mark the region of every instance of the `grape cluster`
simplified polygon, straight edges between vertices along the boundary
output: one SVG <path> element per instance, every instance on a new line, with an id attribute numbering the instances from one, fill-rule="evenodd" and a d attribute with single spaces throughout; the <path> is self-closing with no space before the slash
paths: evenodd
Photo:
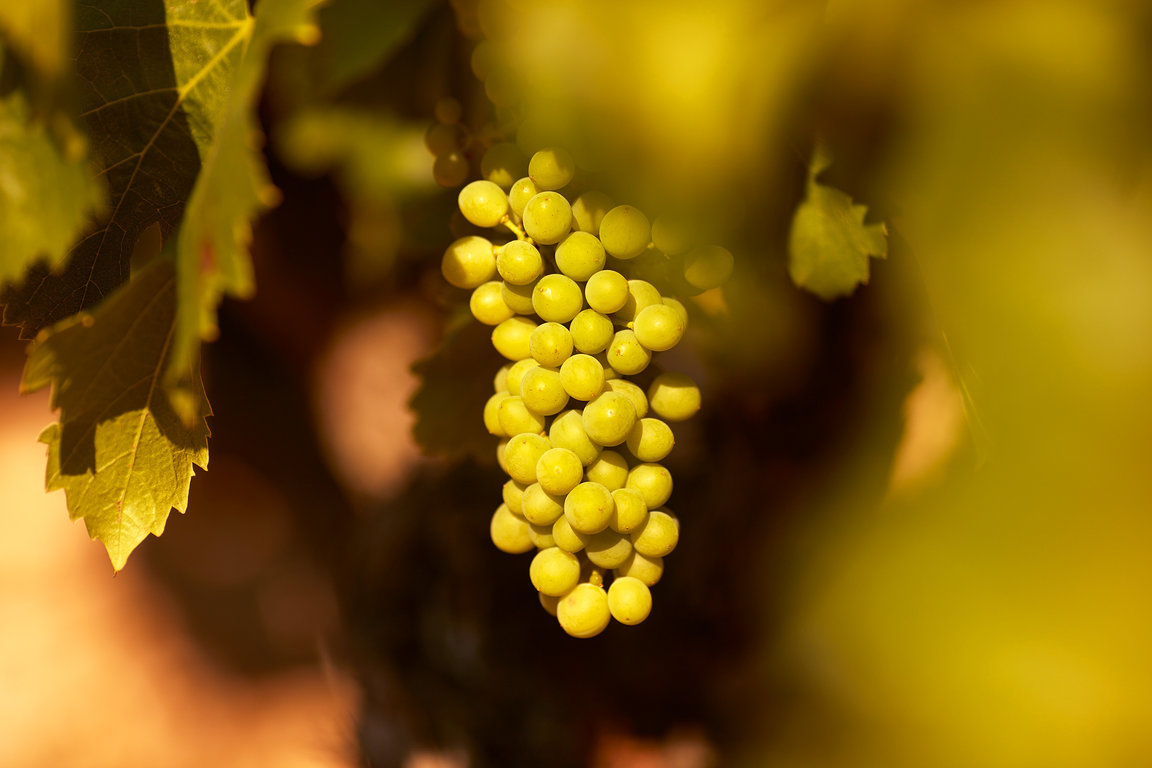
<path id="1" fill-rule="evenodd" d="M 642 623 L 652 608 L 650 588 L 663 576 L 664 558 L 678 545 L 679 518 L 664 506 L 672 494 L 672 476 L 662 462 L 675 445 L 672 423 L 688 419 L 700 409 L 700 390 L 688 375 L 651 368 L 654 355 L 677 346 L 689 322 L 685 305 L 656 286 L 681 286 L 688 296 L 720 285 L 732 271 L 732 254 L 718 246 L 691 248 L 677 227 L 650 221 L 642 211 L 630 205 L 615 205 L 601 192 L 587 191 L 571 200 L 561 191 L 573 185 L 576 169 L 572 157 L 560 147 L 536 150 L 527 161 L 514 142 L 492 142 L 480 161 L 480 179 L 465 184 L 458 194 L 459 213 L 475 229 L 452 242 L 442 256 L 441 272 L 450 285 L 471 291 L 470 310 L 476 320 L 492 327 L 492 344 L 508 362 L 498 371 L 482 417 L 489 432 L 498 438 L 497 459 L 509 477 L 489 528 L 496 547 L 511 554 L 535 551 L 528 573 L 543 605 L 570 635 L 589 638 L 601 632 L 613 618 L 624 624 Z M 460 143 L 462 128 L 437 156 L 437 181 L 458 187 L 457 158 L 468 168 Z M 459 112 L 438 106 L 435 132 L 449 133 Z"/>

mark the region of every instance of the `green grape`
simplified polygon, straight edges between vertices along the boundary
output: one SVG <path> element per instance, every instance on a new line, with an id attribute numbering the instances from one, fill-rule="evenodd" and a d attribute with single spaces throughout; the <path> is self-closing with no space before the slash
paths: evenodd
<path id="1" fill-rule="evenodd" d="M 652 351 L 663 351 L 673 348 L 683 337 L 685 328 L 676 309 L 665 304 L 661 303 L 646 307 L 637 314 L 633 329 L 637 340 L 646 348 Z"/>
<path id="2" fill-rule="evenodd" d="M 459 193 L 458 202 L 460 211 L 469 222 L 478 227 L 493 227 L 499 224 L 508 211 L 508 199 L 504 191 L 495 183 L 485 180 L 476 180 L 466 185 Z"/>
<path id="3" fill-rule="evenodd" d="M 548 435 L 550 443 L 553 447 L 566 448 L 574 452 L 580 459 L 583 466 L 588 466 L 597 459 L 601 452 L 601 448 L 590 439 L 584 429 L 581 410 L 567 410 L 557 415 L 550 426 Z"/>
<path id="4" fill-rule="evenodd" d="M 606 528 L 613 512 L 613 503 L 610 491 L 601 484 L 593 482 L 584 482 L 579 484 L 569 492 L 564 501 L 564 515 L 575 532 L 585 534 L 596 533 Z"/>
<path id="5" fill-rule="evenodd" d="M 583 309 L 572 319 L 569 327 L 575 349 L 582 353 L 593 355 L 605 351 L 612 340 L 615 330 L 612 322 L 609 318 L 593 309 Z"/>
<path id="6" fill-rule="evenodd" d="M 666 283 L 672 279 L 672 275 L 679 272 L 679 264 L 674 262 L 667 256 L 653 247 L 648 247 L 640 255 L 624 264 L 627 269 L 631 278 L 644 280 L 651 283 Z"/>
<path id="7" fill-rule="evenodd" d="M 700 390 L 692 379 L 685 374 L 666 372 L 656 377 L 648 388 L 648 399 L 653 411 L 665 420 L 673 422 L 684 421 L 697 413 L 700 409 L 701 399 Z"/>
<path id="8" fill-rule="evenodd" d="M 509 362 L 501 366 L 498 370 L 494 378 L 493 385 L 494 392 L 508 392 L 507 375 L 513 364 Z"/>
<path id="9" fill-rule="evenodd" d="M 552 531 L 552 525 L 539 525 L 529 524 L 529 537 L 532 543 L 536 548 L 541 550 L 556 546 Z"/>
<path id="10" fill-rule="evenodd" d="M 526 285 L 534 282 L 543 274 L 544 268 L 543 259 L 538 249 L 533 245 L 525 241 L 514 240 L 499 248 L 495 259 L 497 271 L 502 279 L 507 283 L 514 285 Z"/>
<path id="11" fill-rule="evenodd" d="M 511 210 L 518 216 L 523 217 L 524 208 L 529 200 L 541 191 L 531 179 L 527 177 L 522 177 L 514 183 L 509 191 L 509 201 Z"/>
<path id="12" fill-rule="evenodd" d="M 520 388 L 525 407 L 532 413 L 539 414 L 541 418 L 558 413 L 563 410 L 569 399 L 562 385 L 558 371 L 554 369 L 537 366 L 528 370 L 522 378 Z"/>
<path id="13" fill-rule="evenodd" d="M 665 422 L 655 418 L 640 418 L 635 424 L 626 441 L 627 447 L 636 458 L 643 462 L 659 462 L 668 455 L 674 446 L 674 436 L 672 430 Z"/>
<path id="14" fill-rule="evenodd" d="M 541 190 L 558 190 L 570 183 L 575 173 L 575 164 L 570 153 L 560 148 L 554 147 L 548 147 L 535 152 L 530 159 L 528 167 L 528 174 L 536 183 Z"/>
<path id="15" fill-rule="evenodd" d="M 491 146 L 484 154 L 481 160 L 481 177 L 494 183 L 503 190 L 509 190 L 515 181 L 525 175 L 526 165 L 524 157 L 517 146 L 510 142 L 499 142 Z"/>
<path id="16" fill-rule="evenodd" d="M 430 125 L 425 134 L 425 144 L 428 150 L 436 157 L 461 152 L 468 142 L 468 135 L 464 127 L 458 124 L 451 124 L 435 123 Z"/>
<path id="17" fill-rule="evenodd" d="M 480 40 L 473 50 L 470 59 L 470 66 L 473 73 L 481 82 L 485 81 L 494 69 L 497 56 L 494 44 L 486 40 Z"/>
<path id="18" fill-rule="evenodd" d="M 459 123 L 463 115 L 463 107 L 460 101 L 452 97 L 446 96 L 438 99 L 434 106 L 434 114 L 437 120 L 441 123 L 449 125 Z"/>
<path id="19" fill-rule="evenodd" d="M 674 256 L 682 254 L 689 250 L 692 244 L 686 228 L 681 222 L 670 219 L 664 216 L 659 216 L 653 221 L 651 229 L 651 239 L 654 246 L 667 255 Z"/>
<path id="20" fill-rule="evenodd" d="M 707 290 L 718 287 L 728 280 L 733 270 L 734 260 L 732 253 L 723 247 L 714 245 L 694 248 L 684 255 L 684 278 L 693 287 L 702 290 Z"/>
<path id="21" fill-rule="evenodd" d="M 588 402 L 583 411 L 582 421 L 585 431 L 594 442 L 606 447 L 614 446 L 623 443 L 636 421 L 635 409 L 631 401 L 627 396 L 613 391 L 607 390 Z"/>
<path id="22" fill-rule="evenodd" d="M 559 602 L 562 598 L 562 596 L 549 596 L 542 593 L 538 593 L 541 606 L 552 616 L 556 618 L 558 611 L 558 606 Z"/>
<path id="23" fill-rule="evenodd" d="M 626 487 L 640 492 L 649 510 L 653 510 L 666 502 L 671 494 L 673 484 L 671 474 L 664 466 L 657 463 L 640 463 L 629 470 Z"/>
<path id="24" fill-rule="evenodd" d="M 468 160 L 462 153 L 454 151 L 436 156 L 433 165 L 433 179 L 439 185 L 446 188 L 456 188 L 463 184 L 468 178 L 470 174 L 470 166 Z"/>
<path id="25" fill-rule="evenodd" d="M 663 558 L 658 556 L 645 556 L 634 549 L 632 553 L 621 566 L 614 570 L 617 579 L 625 577 L 636 578 L 650 587 L 659 582 L 664 570 Z"/>
<path id="26" fill-rule="evenodd" d="M 526 486 L 522 500 L 522 509 L 523 517 L 529 522 L 535 525 L 550 526 L 563 515 L 563 498 L 548 493 L 539 482 L 534 482 Z"/>
<path id="27" fill-rule="evenodd" d="M 635 258 L 646 249 L 651 239 L 649 221 L 641 211 L 629 205 L 620 205 L 607 212 L 600 223 L 599 237 L 608 253 L 616 258 L 624 260 Z"/>
<path id="28" fill-rule="evenodd" d="M 586 534 L 582 536 L 585 544 L 584 552 L 591 563 L 605 569 L 619 568 L 631 553 L 633 548 L 629 537 L 607 528 L 595 534 Z"/>
<path id="29" fill-rule="evenodd" d="M 649 616 L 652 606 L 652 597 L 649 587 L 637 577 L 617 577 L 610 586 L 607 594 L 609 610 L 613 618 L 625 625 L 636 625 L 643 621 Z"/>
<path id="30" fill-rule="evenodd" d="M 554 522 L 552 530 L 553 539 L 558 547 L 566 551 L 573 553 L 580 551 L 584 546 L 583 540 L 573 528 L 565 516 L 563 514 Z"/>
<path id="31" fill-rule="evenodd" d="M 532 560 L 529 571 L 531 583 L 541 593 L 552 596 L 564 595 L 578 585 L 580 570 L 579 560 L 572 554 L 557 547 L 551 547 L 539 551 Z"/>
<path id="32" fill-rule="evenodd" d="M 502 452 L 498 446 L 498 458 L 502 458 L 501 465 L 512 479 L 524 484 L 529 485 L 536 482 L 535 468 L 540 456 L 551 447 L 547 438 L 535 433 L 522 433 L 511 438 L 505 443 Z"/>
<path id="33" fill-rule="evenodd" d="M 613 207 L 613 203 L 609 197 L 602 192 L 591 191 L 580 195 L 572 205 L 572 212 L 576 229 L 595 235 L 598 233 L 605 214 Z"/>
<path id="34" fill-rule="evenodd" d="M 614 503 L 614 514 L 609 524 L 610 528 L 619 533 L 629 533 L 641 525 L 647 517 L 648 509 L 644 502 L 643 497 L 637 490 L 621 487 L 612 491 Z"/>
<path id="35" fill-rule="evenodd" d="M 496 456 L 498 464 L 505 473 L 508 473 L 508 466 L 506 460 L 507 447 L 510 442 L 511 438 L 501 438 L 498 442 L 496 448 Z"/>
<path id="36" fill-rule="evenodd" d="M 500 437 L 508 437 L 509 433 L 504 429 L 499 419 L 499 409 L 501 402 L 510 396 L 507 391 L 502 391 L 494 394 L 489 398 L 484 407 L 483 414 L 483 420 L 488 432 L 493 435 Z"/>
<path id="37" fill-rule="evenodd" d="M 619 325 L 631 326 L 639 312 L 650 305 L 662 304 L 662 298 L 658 290 L 651 284 L 646 281 L 632 278 L 628 283 L 628 290 L 629 294 L 625 301 L 624 306 L 614 314 L 613 318 L 615 323 Z"/>
<path id="38" fill-rule="evenodd" d="M 512 284 L 502 281 L 501 286 L 501 298 L 517 315 L 529 315 L 533 314 L 532 298 L 535 287 L 535 282 L 521 286 Z"/>
<path id="39" fill-rule="evenodd" d="M 572 215 L 571 208 L 567 200 L 557 192 L 545 191 L 537 194 L 526 203 L 523 214 L 523 225 L 526 234 L 536 242 L 542 244 L 554 244 L 560 242 L 571 229 Z"/>
<path id="40" fill-rule="evenodd" d="M 494 328 L 492 334 L 492 342 L 496 350 L 507 359 L 514 360 L 521 360 L 530 356 L 529 344 L 531 333 L 538 327 L 536 323 L 524 317 L 516 316 L 503 321 Z"/>
<path id="41" fill-rule="evenodd" d="M 543 320 L 562 323 L 570 322 L 581 310 L 583 303 L 583 294 L 578 284 L 570 278 L 560 274 L 551 274 L 543 277 L 537 282 L 533 294 L 533 309 Z"/>
<path id="42" fill-rule="evenodd" d="M 493 280 L 481 284 L 474 289 L 470 298 L 469 305 L 472 315 L 480 322 L 486 325 L 496 325 L 512 317 L 515 313 L 504 301 L 502 297 L 502 282 Z"/>
<path id="43" fill-rule="evenodd" d="M 500 427 L 503 433 L 510 436 L 525 433 L 539 433 L 544 429 L 545 423 L 544 415 L 539 414 L 529 409 L 521 396 L 510 395 L 500 400 L 497 410 Z"/>
<path id="44" fill-rule="evenodd" d="M 596 275 L 604 267 L 606 256 L 603 246 L 596 237 L 586 232 L 577 231 L 569 234 L 557 247 L 555 255 L 556 265 L 563 274 L 577 281 L 585 281 Z"/>
<path id="45" fill-rule="evenodd" d="M 632 330 L 624 329 L 616 332 L 608 349 L 608 362 L 614 370 L 623 375 L 634 375 L 644 370 L 651 361 L 651 352 L 641 344 Z"/>
<path id="46" fill-rule="evenodd" d="M 601 633 L 611 620 L 605 590 L 587 583 L 579 584 L 560 600 L 557 610 L 557 617 L 561 626 L 569 635 L 579 638 L 589 638 Z"/>
<path id="47" fill-rule="evenodd" d="M 635 551 L 647 557 L 665 557 L 673 551 L 678 543 L 679 533 L 679 522 L 663 509 L 651 509 L 644 523 L 630 534 L 633 547 Z"/>
<path id="48" fill-rule="evenodd" d="M 552 448 L 544 453 L 539 460 L 536 469 L 537 481 L 543 490 L 555 496 L 564 496 L 583 480 L 584 467 L 579 457 L 571 450 L 564 448 Z"/>
<path id="49" fill-rule="evenodd" d="M 649 408 L 648 402 L 643 390 L 632 382 L 622 378 L 606 379 L 606 387 L 612 391 L 625 395 L 631 400 L 635 409 L 637 419 L 641 419 L 647 416 Z"/>
<path id="50" fill-rule="evenodd" d="M 590 584 L 597 587 L 602 587 L 604 583 L 604 570 L 590 561 L 582 549 L 577 555 L 581 565 L 580 582 Z"/>
<path id="51" fill-rule="evenodd" d="M 627 279 L 617 271 L 611 270 L 602 270 L 588 277 L 585 289 L 585 296 L 589 307 L 598 312 L 606 315 L 622 310 L 629 297 L 629 287 Z"/>
<path id="52" fill-rule="evenodd" d="M 670 297 L 662 297 L 662 303 L 670 307 L 676 311 L 682 325 L 687 327 L 689 318 L 687 309 L 683 303 L 677 299 Z"/>
<path id="53" fill-rule="evenodd" d="M 578 400 L 589 401 L 604 390 L 605 383 L 603 366 L 592 356 L 585 354 L 577 354 L 566 359 L 561 366 L 559 372 L 561 383 L 565 391 L 569 396 Z"/>
<path id="54" fill-rule="evenodd" d="M 547 367 L 561 367 L 571 356 L 573 349 L 573 342 L 571 334 L 568 328 L 561 324 L 553 322 L 545 322 L 536 328 L 530 339 L 529 346 L 532 357 L 541 365 Z"/>
<path id="55" fill-rule="evenodd" d="M 492 244 L 488 239 L 477 236 L 468 236 L 457 239 L 449 245 L 442 257 L 441 270 L 447 282 L 458 288 L 473 289 L 492 279 L 496 273 Z"/>
<path id="56" fill-rule="evenodd" d="M 519 360 L 511 365 L 508 370 L 505 380 L 506 387 L 509 393 L 513 395 L 522 395 L 521 388 L 523 378 L 526 373 L 533 368 L 537 367 L 538 363 L 530 357 Z"/>
<path id="57" fill-rule="evenodd" d="M 513 514 L 506 505 L 501 504 L 492 516 L 490 523 L 490 536 L 496 547 L 505 552 L 515 554 L 530 551 L 534 546 L 531 540 L 529 525 L 526 520 Z M 577 564 L 577 574 L 579 569 Z"/>
<path id="58" fill-rule="evenodd" d="M 625 487 L 627 481 L 629 468 L 626 460 L 620 453 L 605 448 L 600 454 L 598 458 L 588 466 L 585 473 L 588 480 L 602 485 L 610 491 L 614 491 Z"/>
<path id="59" fill-rule="evenodd" d="M 504 483 L 502 490 L 502 494 L 504 502 L 513 513 L 519 516 L 523 517 L 522 507 L 523 493 L 527 486 L 512 479 L 510 479 Z"/>

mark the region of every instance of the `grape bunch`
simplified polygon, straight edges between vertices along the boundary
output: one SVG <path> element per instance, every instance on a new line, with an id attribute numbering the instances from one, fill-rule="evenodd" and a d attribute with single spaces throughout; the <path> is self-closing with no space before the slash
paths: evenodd
<path id="1" fill-rule="evenodd" d="M 652 608 L 651 592 L 679 538 L 679 518 L 666 507 L 674 482 L 662 462 L 676 444 L 672 424 L 691 418 L 700 408 L 700 390 L 690 377 L 653 366 L 654 356 L 675 347 L 684 336 L 689 317 L 684 303 L 666 293 L 680 286 L 682 295 L 693 295 L 720 285 L 732 271 L 732 254 L 718 246 L 691 248 L 677 229 L 595 191 L 566 197 L 577 173 L 572 157 L 561 148 L 545 147 L 526 160 L 515 143 L 496 140 L 482 155 L 479 178 L 464 185 L 458 196 L 459 211 L 473 232 L 459 237 L 444 251 L 440 271 L 451 285 L 471 292 L 469 307 L 476 320 L 492 327 L 492 345 L 508 362 L 498 370 L 482 416 L 488 431 L 499 439 L 496 458 L 509 477 L 489 528 L 494 545 L 509 554 L 536 551 L 528 571 L 543 606 L 571 636 L 590 637 L 602 632 L 613 618 L 626 625 L 642 623 Z M 437 156 L 435 178 L 447 187 L 462 184 L 457 166 L 468 169 L 464 129 L 455 127 L 460 112 L 441 103 L 428 143 Z M 453 139 L 436 144 L 434 132 Z"/>

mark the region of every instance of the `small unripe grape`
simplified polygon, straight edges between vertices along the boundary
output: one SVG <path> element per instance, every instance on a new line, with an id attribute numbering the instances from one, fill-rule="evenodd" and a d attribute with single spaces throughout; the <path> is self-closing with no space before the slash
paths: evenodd
<path id="1" fill-rule="evenodd" d="M 614 335 L 615 329 L 612 322 L 609 318 L 593 309 L 583 309 L 572 319 L 569 327 L 575 349 L 582 353 L 593 355 L 606 350 Z"/>
<path id="2" fill-rule="evenodd" d="M 622 565 L 633 549 L 629 536 L 618 533 L 607 528 L 595 534 L 588 534 L 583 536 L 585 547 L 584 551 L 590 562 L 604 569 L 611 569 Z"/>
<path id="3" fill-rule="evenodd" d="M 719 246 L 714 245 L 694 248 L 684 255 L 684 278 L 690 285 L 701 290 L 708 290 L 719 286 L 728 280 L 732 273 L 734 261 L 733 256 L 729 250 Z"/>
<path id="4" fill-rule="evenodd" d="M 601 484 L 593 482 L 584 482 L 579 484 L 569 492 L 564 501 L 564 515 L 575 532 L 580 533 L 596 533 L 607 528 L 613 513 L 613 501 L 610 491 Z"/>
<path id="5" fill-rule="evenodd" d="M 516 316 L 503 321 L 494 328 L 492 334 L 492 342 L 497 351 L 506 358 L 512 360 L 520 360 L 530 356 L 529 345 L 531 334 L 537 327 L 536 323 L 524 317 Z"/>
<path id="6" fill-rule="evenodd" d="M 637 490 L 621 487 L 612 491 L 614 506 L 614 513 L 609 525 L 611 529 L 619 533 L 629 533 L 641 525 L 647 519 L 648 509 L 642 496 Z"/>
<path id="7" fill-rule="evenodd" d="M 469 307 L 472 314 L 479 322 L 488 325 L 496 325 L 512 317 L 515 313 L 504 301 L 502 297 L 502 282 L 493 280 L 483 283 L 474 289 L 469 301 Z"/>
<path id="8" fill-rule="evenodd" d="M 665 557 L 675 549 L 679 536 L 679 522 L 664 510 L 652 509 L 644 523 L 630 534 L 635 551 L 647 557 Z"/>
<path id="9" fill-rule="evenodd" d="M 583 480 L 584 468 L 579 458 L 573 451 L 563 448 L 552 448 L 541 456 L 536 468 L 537 480 L 541 487 L 547 492 L 556 496 L 564 496 Z"/>
<path id="10" fill-rule="evenodd" d="M 590 638 L 602 632 L 611 619 L 606 594 L 602 588 L 587 584 L 578 584 L 575 588 L 561 599 L 557 609 L 557 617 L 561 626 L 569 635 L 579 638 Z"/>
<path id="11" fill-rule="evenodd" d="M 558 190 L 567 185 L 573 178 L 575 171 L 575 164 L 570 153 L 561 148 L 553 147 L 548 147 L 535 152 L 529 161 L 528 174 L 541 190 Z"/>
<path id="12" fill-rule="evenodd" d="M 568 395 L 578 400 L 589 401 L 604 389 L 605 383 L 603 366 L 593 357 L 585 354 L 578 354 L 565 359 L 560 368 L 560 377 L 561 383 Z"/>
<path id="13" fill-rule="evenodd" d="M 496 268 L 500 276 L 505 282 L 515 285 L 526 285 L 532 283 L 543 274 L 544 268 L 543 259 L 538 249 L 532 244 L 519 240 L 514 240 L 501 247 L 496 256 Z"/>
<path id="14" fill-rule="evenodd" d="M 553 322 L 545 322 L 537 327 L 530 338 L 530 351 L 532 356 L 540 365 L 548 367 L 559 367 L 567 361 L 572 354 L 573 346 L 572 336 L 568 328 L 561 324 Z"/>
<path id="15" fill-rule="evenodd" d="M 523 516 L 529 523 L 542 526 L 546 525 L 550 526 L 563 515 L 563 497 L 548 493 L 538 481 L 526 486 L 523 496 L 521 506 Z"/>
<path id="16" fill-rule="evenodd" d="M 472 181 L 462 189 L 458 197 L 459 209 L 469 222 L 480 227 L 495 227 L 508 212 L 508 199 L 504 191 L 495 183 L 485 180 Z"/>
<path id="17" fill-rule="evenodd" d="M 533 433 L 539 433 L 545 428 L 545 416 L 534 412 L 527 407 L 521 396 L 510 395 L 500 400 L 497 410 L 497 415 L 501 431 L 506 435 L 510 436 L 528 432 Z"/>
<path id="18" fill-rule="evenodd" d="M 581 574 L 580 579 L 581 583 L 587 583 L 597 587 L 602 587 L 604 583 L 604 576 L 605 570 L 591 562 L 587 557 L 583 549 L 577 556 L 581 563 Z"/>
<path id="19" fill-rule="evenodd" d="M 609 447 L 623 443 L 636 421 L 635 409 L 631 401 L 627 396 L 608 390 L 589 401 L 583 410 L 582 423 L 589 437 L 595 442 L 603 446 Z"/>
<path id="20" fill-rule="evenodd" d="M 580 312 L 583 304 L 583 295 L 579 286 L 572 279 L 560 274 L 549 274 L 537 281 L 533 294 L 533 309 L 543 320 L 561 323 L 568 323 Z"/>
<path id="21" fill-rule="evenodd" d="M 436 156 L 433 165 L 433 179 L 439 185 L 446 188 L 454 188 L 460 186 L 467 180 L 470 173 L 470 167 L 467 158 L 459 152 L 450 152 Z"/>
<path id="22" fill-rule="evenodd" d="M 628 205 L 619 205 L 604 215 L 599 228 L 599 237 L 605 249 L 610 255 L 623 260 L 634 258 L 642 253 L 647 247 L 651 239 L 649 220 L 640 210 Z"/>
<path id="23" fill-rule="evenodd" d="M 523 177 L 515 182 L 509 190 L 509 202 L 511 210 L 518 216 L 522 217 L 526 205 L 529 200 L 541 191 L 531 179 L 527 177 Z"/>
<path id="24" fill-rule="evenodd" d="M 603 269 L 606 258 L 605 250 L 599 240 L 589 233 L 577 231 L 569 234 L 557 247 L 555 255 L 557 268 L 565 275 L 577 281 L 587 281 Z"/>
<path id="25" fill-rule="evenodd" d="M 584 430 L 582 419 L 582 410 L 568 410 L 557 415 L 549 428 L 548 438 L 552 446 L 571 450 L 578 456 L 584 466 L 590 465 L 597 459 L 601 452 L 601 447 L 592 441 Z"/>
<path id="26" fill-rule="evenodd" d="M 586 476 L 588 480 L 603 485 L 611 492 L 625 487 L 628 478 L 629 470 L 626 459 L 616 451 L 606 449 L 601 452 L 598 458 L 587 467 Z"/>
<path id="27" fill-rule="evenodd" d="M 524 209 L 523 222 L 525 233 L 536 242 L 542 244 L 554 244 L 560 242 L 571 229 L 572 213 L 568 202 L 561 194 L 551 191 L 545 191 L 539 193 L 529 200 Z"/>
<path id="28" fill-rule="evenodd" d="M 526 165 L 524 157 L 517 146 L 510 142 L 500 142 L 493 145 L 486 151 L 481 160 L 481 174 L 483 178 L 494 183 L 503 190 L 508 190 L 516 180 L 525 175 Z"/>
<path id="29" fill-rule="evenodd" d="M 626 441 L 627 447 L 636 458 L 643 462 L 658 462 L 667 456 L 674 446 L 674 436 L 670 427 L 664 422 L 655 418 L 640 418 L 635 424 Z"/>
<path id="30" fill-rule="evenodd" d="M 492 279 L 496 273 L 496 263 L 491 242 L 485 238 L 477 236 L 468 236 L 455 240 L 446 250 L 442 257 L 441 268 L 442 274 L 449 283 L 458 288 L 473 289 Z"/>
<path id="31" fill-rule="evenodd" d="M 554 369 L 538 366 L 528 370 L 522 378 L 520 388 L 524 406 L 530 413 L 539 415 L 541 420 L 540 431 L 544 428 L 543 417 L 555 414 L 563 410 L 569 399 L 562 385 L 558 371 Z"/>
<path id="32" fill-rule="evenodd" d="M 648 586 L 638 578 L 628 576 L 615 578 L 608 591 L 608 604 L 611 615 L 618 621 L 626 625 L 637 625 L 646 619 L 650 613 L 652 606 L 652 597 Z"/>
<path id="33" fill-rule="evenodd" d="M 622 565 L 615 569 L 616 578 L 627 577 L 636 578 L 650 587 L 659 582 L 664 570 L 663 558 L 659 556 L 647 556 L 640 553 L 635 549 Z"/>
<path id="34" fill-rule="evenodd" d="M 667 501 L 671 494 L 673 485 L 671 473 L 664 466 L 657 463 L 641 463 L 631 468 L 628 474 L 626 487 L 637 491 L 642 495 L 649 511 L 659 507 Z"/>
<path id="35" fill-rule="evenodd" d="M 490 523 L 490 535 L 493 542 L 500 550 L 511 554 L 515 554 L 530 551 L 534 546 L 531 540 L 529 526 L 526 520 L 513 514 L 505 504 L 501 504 L 492 516 Z"/>
<path id="36" fill-rule="evenodd" d="M 588 278 L 585 288 L 585 297 L 590 308 L 607 315 L 621 310 L 629 298 L 629 289 L 628 280 L 619 272 L 612 270 L 601 270 Z"/>
<path id="37" fill-rule="evenodd" d="M 637 340 L 646 348 L 653 351 L 663 351 L 673 348 L 683 337 L 685 328 L 676 309 L 665 304 L 661 303 L 645 307 L 636 316 L 633 329 Z"/>
<path id="38" fill-rule="evenodd" d="M 644 370 L 651 361 L 651 352 L 641 344 L 632 330 L 624 329 L 616 333 L 607 351 L 609 364 L 614 370 L 623 375 L 634 375 Z"/>
<path id="39" fill-rule="evenodd" d="M 530 565 L 530 581 L 541 593 L 553 596 L 564 595 L 575 587 L 578 583 L 580 572 L 579 560 L 572 554 L 557 547 L 552 547 L 538 552 Z"/>
<path id="40" fill-rule="evenodd" d="M 662 418 L 668 421 L 676 422 L 688 419 L 699 411 L 701 402 L 700 390 L 691 378 L 684 374 L 667 372 L 661 374 L 654 379 L 648 390 L 648 400 L 653 411 Z"/>
<path id="41" fill-rule="evenodd" d="M 604 216 L 613 206 L 613 202 L 606 194 L 596 191 L 591 191 L 580 195 L 572 205 L 572 210 L 575 228 L 581 231 L 596 235 L 599 231 Z"/>
<path id="42" fill-rule="evenodd" d="M 535 468 L 540 456 L 551 447 L 547 438 L 533 433 L 522 433 L 509 439 L 502 451 L 502 466 L 512 478 L 521 483 L 528 485 L 536 482 Z"/>

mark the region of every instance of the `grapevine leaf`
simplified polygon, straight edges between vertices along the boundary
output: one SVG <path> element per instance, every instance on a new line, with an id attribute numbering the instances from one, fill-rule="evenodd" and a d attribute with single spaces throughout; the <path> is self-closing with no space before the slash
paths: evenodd
<path id="1" fill-rule="evenodd" d="M 885 258 L 887 254 L 887 231 L 884 223 L 864 224 L 866 206 L 853 203 L 851 197 L 841 191 L 817 182 L 816 178 L 830 163 L 828 153 L 818 146 L 809 169 L 806 198 L 795 211 L 789 238 L 789 273 L 794 283 L 826 300 L 850 295 L 858 285 L 867 283 L 869 278 L 869 257 Z"/>
<path id="2" fill-rule="evenodd" d="M 190 380 L 181 383 L 183 392 L 194 392 L 196 419 L 186 425 L 173 408 L 162 375 L 175 330 L 175 275 L 170 259 L 157 257 L 114 292 L 92 313 L 83 312 L 42 331 L 32 345 L 21 388 L 28 392 L 52 385 L 52 407 L 60 409 L 60 421 L 47 427 L 39 438 L 48 445 L 47 490 L 64 489 L 71 519 L 84 518 L 90 536 L 104 542 L 115 571 L 122 569 L 130 553 L 148 534 L 161 535 L 171 509 L 185 511 L 194 465 L 206 469 L 209 406 L 195 365 Z"/>
<path id="3" fill-rule="evenodd" d="M 392 0 L 386 3 L 375 0 L 337 0 L 321 8 L 318 14 L 323 37 L 316 54 L 322 61 L 323 82 L 322 87 L 329 92 L 334 92 L 378 67 L 413 31 L 416 24 L 432 4 L 427 0 Z"/>
<path id="4" fill-rule="evenodd" d="M 259 149 L 262 140 L 253 113 L 265 75 L 268 56 L 275 43 L 291 40 L 314 42 L 318 33 L 311 20 L 313 0 L 261 0 L 256 17 L 248 17 L 246 0 L 228 3 L 243 40 L 229 57 L 229 64 L 214 67 L 209 76 L 214 85 L 205 91 L 208 101 L 202 110 L 216 115 L 210 143 L 202 145 L 203 168 L 193 190 L 179 236 L 177 253 L 179 306 L 174 351 L 168 373 L 170 382 L 186 376 L 196 355 L 200 340 L 216 337 L 216 307 L 224 293 L 240 297 L 251 295 L 254 285 L 248 247 L 251 237 L 251 222 L 260 211 L 276 204 L 279 193 L 271 182 Z"/>
<path id="5" fill-rule="evenodd" d="M 31 121 L 27 99 L 22 92 L 16 91 L 0 101 L 0 243 L 0 287 L 15 283 L 33 263 L 46 257 L 49 268 L 56 268 L 63 262 L 69 247 L 92 216 L 98 212 L 103 202 L 103 189 L 92 177 L 84 160 L 61 148 L 43 123 Z"/>

